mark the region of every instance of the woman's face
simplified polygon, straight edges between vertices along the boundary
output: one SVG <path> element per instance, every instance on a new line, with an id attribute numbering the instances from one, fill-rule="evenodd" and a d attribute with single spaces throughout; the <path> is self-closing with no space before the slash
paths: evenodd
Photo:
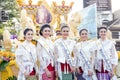
<path id="1" fill-rule="evenodd" d="M 44 28 L 42 32 L 42 36 L 45 38 L 49 38 L 51 34 L 51 29 L 47 27 L 45 28 Z"/>
<path id="2" fill-rule="evenodd" d="M 81 30 L 80 37 L 82 40 L 82 41 L 86 41 L 88 38 L 88 32 L 85 30 L 83 30 L 82 32 Z"/>
<path id="3" fill-rule="evenodd" d="M 105 39 L 106 37 L 106 31 L 107 33 L 106 29 L 100 29 L 99 34 L 99 35 L 101 39 Z"/>
<path id="4" fill-rule="evenodd" d="M 30 42 L 33 38 L 33 31 L 28 31 L 25 36 L 25 39 Z"/>
<path id="5" fill-rule="evenodd" d="M 61 35 L 62 33 L 63 38 L 67 38 L 69 35 L 69 28 L 66 27 L 61 30 Z"/>

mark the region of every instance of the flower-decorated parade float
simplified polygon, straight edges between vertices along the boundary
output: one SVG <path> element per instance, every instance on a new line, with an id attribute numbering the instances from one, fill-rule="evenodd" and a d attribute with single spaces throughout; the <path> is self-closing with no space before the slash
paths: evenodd
<path id="1" fill-rule="evenodd" d="M 70 33 L 70 39 L 71 37 L 77 41 L 80 41 L 79 38 L 77 27 L 78 27 L 82 20 L 81 18 L 82 18 L 79 12 L 74 12 L 68 22 L 68 15 L 71 10 L 72 10 L 73 2 L 70 3 L 72 4 L 66 5 L 65 0 L 62 1 L 61 4 L 57 4 L 54 0 L 51 6 L 45 1 L 47 0 L 38 0 L 37 4 L 34 4 L 31 2 L 35 0 L 28 0 L 28 1 L 27 5 L 24 1 L 25 0 L 16 0 L 16 2 L 17 2 L 21 12 L 20 16 L 20 25 L 21 29 L 18 36 L 20 36 L 17 39 L 13 40 L 10 39 L 10 34 L 8 30 L 5 30 L 3 33 L 3 46 L 1 50 L 0 51 L 0 80 L 16 80 L 17 78 L 18 73 L 19 69 L 15 61 L 15 54 L 14 52 L 17 47 L 17 46 L 19 43 L 24 41 L 23 30 L 27 27 L 32 28 L 35 34 L 34 36 L 34 40 L 31 41 L 33 42 L 31 43 L 36 44 L 37 39 L 40 37 L 39 34 L 39 30 L 41 26 L 42 25 L 46 23 L 50 24 L 54 31 L 52 32 L 56 34 L 51 36 L 51 39 L 53 39 L 53 41 L 58 38 L 61 37 L 60 31 L 60 27 L 63 25 L 69 24 L 71 30 Z M 117 76 L 120 76 L 120 72 L 119 68 L 120 64 L 120 51 L 118 51 L 119 59 L 119 64 L 118 64 L 116 72 Z M 64 23 L 66 24 L 61 24 Z M 72 56 L 74 56 L 73 54 Z"/>
<path id="2" fill-rule="evenodd" d="M 116 74 L 119 80 L 120 78 L 120 51 L 117 51 L 118 55 L 118 64 L 116 68 Z"/>
<path id="3" fill-rule="evenodd" d="M 53 2 L 51 6 L 45 1 L 47 0 L 40 0 L 35 4 L 33 4 L 32 0 L 28 0 L 28 1 L 27 5 L 24 0 L 14 0 L 16 1 L 18 6 L 20 10 L 20 16 L 19 23 L 20 25 L 16 28 L 20 29 L 18 31 L 19 34 L 18 34 L 16 39 L 11 39 L 11 35 L 9 31 L 10 30 L 5 29 L 3 33 L 3 42 L 2 47 L 0 51 L 0 80 L 17 80 L 18 72 L 19 72 L 19 68 L 16 63 L 15 60 L 15 53 L 14 53 L 17 47 L 20 43 L 24 41 L 24 39 L 23 32 L 26 27 L 32 28 L 35 34 L 34 36 L 34 40 L 31 41 L 33 42 L 31 43 L 36 44 L 37 39 L 40 37 L 39 34 L 39 30 L 41 26 L 42 25 L 46 23 L 50 24 L 53 28 L 55 31 L 55 33 L 60 30 L 60 26 L 61 22 L 62 22 L 61 17 L 64 17 L 65 24 L 67 24 L 67 21 L 68 13 L 71 11 L 73 3 L 72 1 L 69 5 L 66 5 L 65 1 L 61 1 L 61 4 L 59 5 L 55 2 Z M 59 36 L 54 36 L 54 33 L 52 37 L 53 41 Z M 56 24 L 57 25 L 57 29 L 56 30 L 53 26 Z"/>
<path id="4" fill-rule="evenodd" d="M 0 51 L 0 80 L 17 80 L 17 76 L 19 68 L 18 67 L 15 61 L 15 55 L 13 50 L 12 52 L 12 48 L 13 46 L 10 38 L 10 34 L 8 30 L 4 30 L 3 35 L 3 42 L 1 43 L 3 43 L 2 47 Z"/>

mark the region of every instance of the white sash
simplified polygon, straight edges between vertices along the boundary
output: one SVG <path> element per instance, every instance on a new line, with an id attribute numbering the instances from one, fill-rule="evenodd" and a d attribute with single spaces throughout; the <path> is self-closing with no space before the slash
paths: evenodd
<path id="1" fill-rule="evenodd" d="M 91 65 L 90 67 L 91 64 L 87 57 L 85 56 L 85 52 L 81 49 L 80 48 L 80 52 L 79 52 L 85 64 L 87 65 L 88 69 L 92 69 L 93 73 L 93 75 L 92 76 L 88 76 L 88 75 L 83 73 L 83 76 L 85 79 L 91 79 L 92 77 L 92 80 L 97 80 L 96 74 L 95 73 L 92 67 Z M 90 77 L 91 77 L 91 78 L 90 78 Z"/>
<path id="2" fill-rule="evenodd" d="M 65 53 L 65 55 L 67 59 L 67 62 L 70 64 L 71 68 L 73 63 L 72 60 L 69 49 L 67 47 L 63 41 L 61 41 L 60 44 L 63 49 Z"/>
<path id="3" fill-rule="evenodd" d="M 49 45 L 42 40 L 39 39 L 38 41 L 41 45 L 47 52 L 47 54 L 51 57 L 49 58 L 53 59 L 52 63 L 51 61 L 52 66 L 54 66 L 54 57 L 55 58 L 53 54 L 54 54 L 53 50 L 51 49 Z"/>
<path id="4" fill-rule="evenodd" d="M 105 61 L 107 65 L 108 66 L 110 71 L 112 71 L 112 66 L 110 60 L 109 62 L 109 57 L 105 54 L 106 52 L 104 47 L 102 43 L 103 42 L 100 42 L 101 46 L 101 49 L 99 50 L 101 53 L 101 54 Z M 112 80 L 117 80 L 117 78 L 115 74 L 111 79 Z M 108 44 L 109 44 L 109 43 L 108 42 Z"/>
<path id="5" fill-rule="evenodd" d="M 86 64 L 89 70 L 90 68 L 91 70 L 91 65 L 90 67 L 91 64 L 89 60 L 88 60 L 84 54 L 85 54 L 81 48 L 80 50 L 80 54 L 83 60 Z"/>
<path id="6" fill-rule="evenodd" d="M 110 63 L 109 59 L 110 60 L 108 56 L 104 53 L 106 53 L 106 51 L 101 41 L 98 43 L 100 43 L 99 46 L 100 44 L 100 49 L 99 50 L 101 54 L 101 55 L 104 59 L 105 62 L 109 68 L 110 71 L 112 71 L 111 61 Z M 108 42 L 108 44 L 109 44 L 109 43 Z"/>
<path id="7" fill-rule="evenodd" d="M 70 67 L 71 69 L 73 64 L 73 63 L 70 53 L 69 48 L 68 50 L 67 45 L 64 45 L 66 44 L 62 41 L 61 40 L 60 44 L 62 48 L 64 51 L 65 55 L 67 59 L 67 63 L 69 63 Z M 65 65 L 64 67 L 65 71 L 64 69 L 64 74 L 68 74 L 69 73 L 68 70 L 68 65 L 67 67 L 67 71 Z"/>

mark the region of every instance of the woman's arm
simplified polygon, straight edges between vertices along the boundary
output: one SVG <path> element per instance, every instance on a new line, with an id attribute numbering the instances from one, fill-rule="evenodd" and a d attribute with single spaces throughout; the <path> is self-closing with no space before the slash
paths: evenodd
<path id="1" fill-rule="evenodd" d="M 114 43 L 111 48 L 111 52 L 110 50 L 111 54 L 111 58 L 112 70 L 113 74 L 115 71 L 116 66 L 118 63 L 118 57 L 116 49 Z"/>

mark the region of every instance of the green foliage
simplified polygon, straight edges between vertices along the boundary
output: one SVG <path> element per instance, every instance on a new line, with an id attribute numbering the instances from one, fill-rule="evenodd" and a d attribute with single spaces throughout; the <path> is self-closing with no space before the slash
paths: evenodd
<path id="1" fill-rule="evenodd" d="M 18 32 L 14 29 L 11 29 L 10 32 L 12 34 L 16 34 Z"/>
<path id="2" fill-rule="evenodd" d="M 10 19 L 14 17 L 20 17 L 18 15 L 20 10 L 19 9 L 17 5 L 17 4 L 16 0 L 0 0 L 0 7 L 4 10 L 8 11 L 8 12 Z"/>
<path id="3" fill-rule="evenodd" d="M 2 35 L 3 33 L 3 29 L 0 28 L 0 39 L 4 38 L 3 37 Z"/>
<path id="4" fill-rule="evenodd" d="M 6 80 L 17 80 L 17 77 L 13 75 L 12 77 L 8 77 L 8 79 Z"/>
<path id="5" fill-rule="evenodd" d="M 5 70 L 6 67 L 9 63 L 8 62 L 3 60 L 0 64 L 0 71 L 1 71 Z"/>
<path id="6" fill-rule="evenodd" d="M 20 9 L 17 4 L 16 0 L 0 0 L 0 8 L 2 8 L 2 10 L 5 10 L 9 16 L 9 20 L 5 23 L 6 22 L 0 22 L 0 38 L 2 35 L 2 33 L 4 29 L 4 27 L 11 27 L 9 28 L 14 27 L 15 24 L 12 22 L 13 18 L 19 18 L 20 17 L 19 13 L 20 15 Z M 9 31 L 12 33 L 16 33 L 15 30 L 15 29 Z"/>
<path id="7" fill-rule="evenodd" d="M 2 37 L 3 29 L 4 23 L 3 25 L 1 21 L 0 23 L 0 39 L 2 39 L 3 35 Z"/>

